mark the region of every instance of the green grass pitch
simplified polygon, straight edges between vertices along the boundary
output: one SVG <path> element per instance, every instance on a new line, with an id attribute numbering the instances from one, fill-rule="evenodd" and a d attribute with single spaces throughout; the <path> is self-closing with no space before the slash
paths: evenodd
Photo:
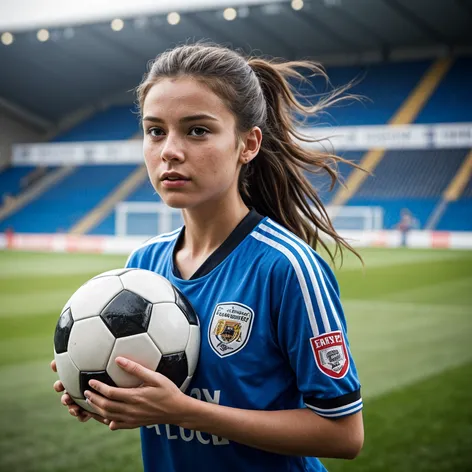
<path id="1" fill-rule="evenodd" d="M 349 328 L 349 336 L 363 387 L 366 440 L 363 451 L 355 461 L 324 460 L 330 471 L 398 471 L 407 472 L 472 471 L 472 252 L 465 251 L 386 249 L 363 249 L 362 253 L 366 264 L 364 270 L 351 255 L 337 273 Z M 48 367 L 53 355 L 53 333 L 60 310 L 74 290 L 91 277 L 106 270 L 123 266 L 125 256 L 78 255 L 0 252 L 0 470 L 12 472 L 76 472 L 86 470 L 132 472 L 142 470 L 138 430 L 113 432 L 94 422 L 80 424 L 67 414 L 51 386 L 56 378 Z"/>

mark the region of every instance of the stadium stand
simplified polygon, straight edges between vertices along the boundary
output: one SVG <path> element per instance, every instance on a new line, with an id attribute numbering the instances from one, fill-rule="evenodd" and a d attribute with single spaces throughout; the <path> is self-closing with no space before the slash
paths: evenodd
<path id="1" fill-rule="evenodd" d="M 17 195 L 22 189 L 21 181 L 36 168 L 32 166 L 26 166 L 24 167 L 9 167 L 0 172 L 0 187 L 2 196 L 6 194 L 13 195 Z"/>
<path id="2" fill-rule="evenodd" d="M 472 107 L 463 105 L 472 103 L 472 89 L 470 85 L 472 76 L 472 58 L 468 57 L 461 57 L 456 59 L 450 70 L 441 82 L 432 96 L 423 109 L 416 118 L 415 123 L 444 123 L 467 122 L 472 121 Z"/>
<path id="3" fill-rule="evenodd" d="M 457 172 L 443 193 L 442 199 L 431 215 L 427 225 L 427 229 L 448 229 L 452 231 L 457 230 L 465 230 L 472 229 L 472 201 L 470 197 L 470 190 L 472 182 L 472 149 L 465 158 Z"/>
<path id="4" fill-rule="evenodd" d="M 384 210 L 384 228 L 392 229 L 399 220 L 401 208 L 408 208 L 418 220 L 420 228 L 424 228 L 430 214 L 440 199 L 443 192 L 461 165 L 468 151 L 459 148 L 458 150 L 448 150 L 394 151 L 387 152 L 384 158 L 377 168 L 374 176 L 365 180 L 354 197 L 349 201 L 349 205 L 356 206 L 362 205 L 381 206 Z"/>
<path id="5" fill-rule="evenodd" d="M 131 173 L 136 169 L 137 165 L 91 165 L 78 167 L 74 171 L 27 206 L 0 223 L 0 231 L 4 231 L 7 227 L 11 227 L 18 232 L 32 232 L 51 233 L 68 231 L 73 225 L 90 211 Z"/>
<path id="6" fill-rule="evenodd" d="M 464 198 L 454 202 L 449 203 L 446 211 L 435 228 L 438 230 L 447 231 L 472 231 L 472 198 Z"/>
<path id="7" fill-rule="evenodd" d="M 126 199 L 126 201 L 135 202 L 157 202 L 161 200 L 159 196 L 155 191 L 148 179 L 139 186 Z M 114 234 L 115 230 L 115 222 L 116 216 L 114 211 L 112 211 L 100 223 L 93 227 L 89 234 Z M 134 221 L 139 225 L 140 225 L 140 221 Z M 137 234 L 139 234 L 139 227 L 137 230 Z"/>
<path id="8" fill-rule="evenodd" d="M 351 82 L 352 86 L 348 92 L 360 97 L 361 101 L 349 101 L 329 109 L 327 114 L 308 122 L 319 125 L 353 126 L 358 125 L 377 125 L 386 124 L 403 103 L 406 98 L 430 66 L 432 61 L 416 61 L 414 62 L 388 63 L 374 64 L 362 67 L 334 67 L 327 70 L 330 81 L 334 88 L 342 87 Z M 313 81 L 316 93 L 329 91 L 320 77 Z M 313 93 L 308 86 L 301 89 L 305 93 Z"/>
<path id="9" fill-rule="evenodd" d="M 421 110 L 451 66 L 452 61 L 449 57 L 444 59 L 439 59 L 428 68 L 419 81 L 399 107 L 388 121 L 388 124 L 393 125 L 411 124 Z M 335 205 L 343 205 L 347 203 L 357 191 L 367 177 L 367 174 L 357 169 L 351 172 L 344 188 L 340 188 L 335 195 L 332 201 Z M 365 154 L 360 163 L 361 167 L 371 173 L 374 171 L 385 155 L 385 149 L 371 149 Z"/>
<path id="10" fill-rule="evenodd" d="M 362 67 L 335 67 L 328 70 L 332 87 L 338 87 L 353 80 L 352 93 L 368 98 L 362 102 L 355 101 L 330 109 L 328 114 L 308 123 L 317 126 L 354 125 L 374 125 L 390 123 L 411 123 L 461 122 L 472 119 L 472 111 L 462 105 L 463 97 L 470 93 L 466 77 L 472 69 L 472 58 L 459 58 L 452 64 L 446 60 L 380 64 Z M 339 172 L 351 192 L 347 193 L 338 183 L 330 194 L 327 176 L 310 176 L 311 183 L 319 190 L 322 201 L 337 204 L 382 206 L 385 211 L 384 228 L 392 228 L 398 220 L 401 208 L 409 208 L 418 220 L 420 227 L 424 228 L 433 211 L 441 202 L 442 195 L 458 171 L 467 153 L 467 149 L 447 150 L 344 152 L 339 154 L 371 170 L 374 175 L 365 179 L 367 174 L 359 173 L 346 164 L 339 164 Z M 44 232 L 71 231 L 92 234 L 113 234 L 115 230 L 115 216 L 112 205 L 114 193 L 140 166 L 81 166 L 35 200 L 0 223 L 0 231 L 10 226 L 20 232 L 39 231 Z M 100 112 L 53 140 L 59 142 L 129 139 L 139 133 L 139 122 L 132 105 L 112 107 Z M 434 227 L 445 230 L 468 229 L 472 225 L 466 222 L 472 203 L 469 184 L 463 195 L 448 203 Z M 121 196 L 124 201 L 156 201 L 160 200 L 145 177 Z M 19 192 L 19 181 L 35 168 L 8 168 L 0 174 L 2 192 Z M 311 81 L 314 89 L 305 85 L 300 91 L 304 93 L 322 93 L 329 90 L 318 76 Z M 353 184 L 352 177 L 358 174 L 358 181 Z M 431 70 L 435 71 L 435 79 L 431 80 Z M 85 218 L 95 210 L 95 217 Z"/>
<path id="11" fill-rule="evenodd" d="M 131 104 L 126 106 L 114 106 L 95 114 L 84 122 L 57 136 L 51 141 L 55 142 L 98 141 L 119 140 L 128 139 L 135 135 L 139 132 L 139 119 L 137 114 L 133 112 L 134 108 Z"/>
<path id="12" fill-rule="evenodd" d="M 467 153 L 467 149 L 457 149 L 453 150 L 417 150 L 389 151 L 377 168 L 373 178 L 366 179 L 356 194 L 356 198 L 371 198 L 376 197 L 384 199 L 419 198 L 440 198 L 442 193 L 446 188 L 449 182 L 453 178 L 463 161 Z"/>

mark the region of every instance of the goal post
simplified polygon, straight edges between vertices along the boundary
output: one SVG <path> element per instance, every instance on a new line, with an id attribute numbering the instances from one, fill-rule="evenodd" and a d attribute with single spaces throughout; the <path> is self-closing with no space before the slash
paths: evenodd
<path id="1" fill-rule="evenodd" d="M 183 222 L 180 210 L 171 208 L 164 204 L 159 202 L 119 202 L 115 208 L 115 236 L 139 236 L 150 237 L 171 231 L 181 226 Z"/>
<path id="2" fill-rule="evenodd" d="M 172 231 L 183 225 L 181 210 L 171 208 L 161 202 L 121 202 L 116 205 L 115 224 L 115 235 L 120 236 L 137 236 L 150 237 Z M 383 208 L 378 206 L 327 206 L 327 211 L 337 231 L 373 231 L 383 229 Z"/>
<path id="3" fill-rule="evenodd" d="M 352 230 L 365 231 L 369 231 L 382 230 L 384 225 L 384 211 L 382 207 L 378 206 L 332 206 L 328 205 L 326 208 L 334 227 L 338 231 Z"/>

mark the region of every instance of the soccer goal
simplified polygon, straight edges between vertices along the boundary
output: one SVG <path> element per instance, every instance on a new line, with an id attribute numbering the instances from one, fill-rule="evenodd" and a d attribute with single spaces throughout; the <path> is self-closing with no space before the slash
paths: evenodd
<path id="1" fill-rule="evenodd" d="M 383 229 L 384 219 L 384 212 L 382 207 L 378 206 L 327 206 L 327 211 L 333 223 L 333 225 L 337 231 L 351 230 L 368 231 L 380 230 Z"/>
<path id="2" fill-rule="evenodd" d="M 156 202 L 121 202 L 116 205 L 115 224 L 115 234 L 118 236 L 139 236 L 150 237 L 171 231 L 181 226 L 183 222 L 180 210 L 171 208 L 162 203 Z"/>
<path id="3" fill-rule="evenodd" d="M 139 236 L 150 237 L 171 231 L 183 225 L 181 210 L 171 208 L 162 203 L 156 202 L 120 202 L 116 207 L 115 232 L 116 236 Z M 327 210 L 337 231 L 350 230 L 368 231 L 383 229 L 383 208 L 376 206 L 328 206 Z"/>

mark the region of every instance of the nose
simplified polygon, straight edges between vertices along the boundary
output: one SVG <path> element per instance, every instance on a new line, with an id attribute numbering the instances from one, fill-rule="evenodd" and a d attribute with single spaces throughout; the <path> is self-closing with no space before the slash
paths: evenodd
<path id="1" fill-rule="evenodd" d="M 185 158 L 184 152 L 181 140 L 177 136 L 169 134 L 166 138 L 161 151 L 161 157 L 163 161 L 170 161 L 174 160 L 183 161 Z"/>

